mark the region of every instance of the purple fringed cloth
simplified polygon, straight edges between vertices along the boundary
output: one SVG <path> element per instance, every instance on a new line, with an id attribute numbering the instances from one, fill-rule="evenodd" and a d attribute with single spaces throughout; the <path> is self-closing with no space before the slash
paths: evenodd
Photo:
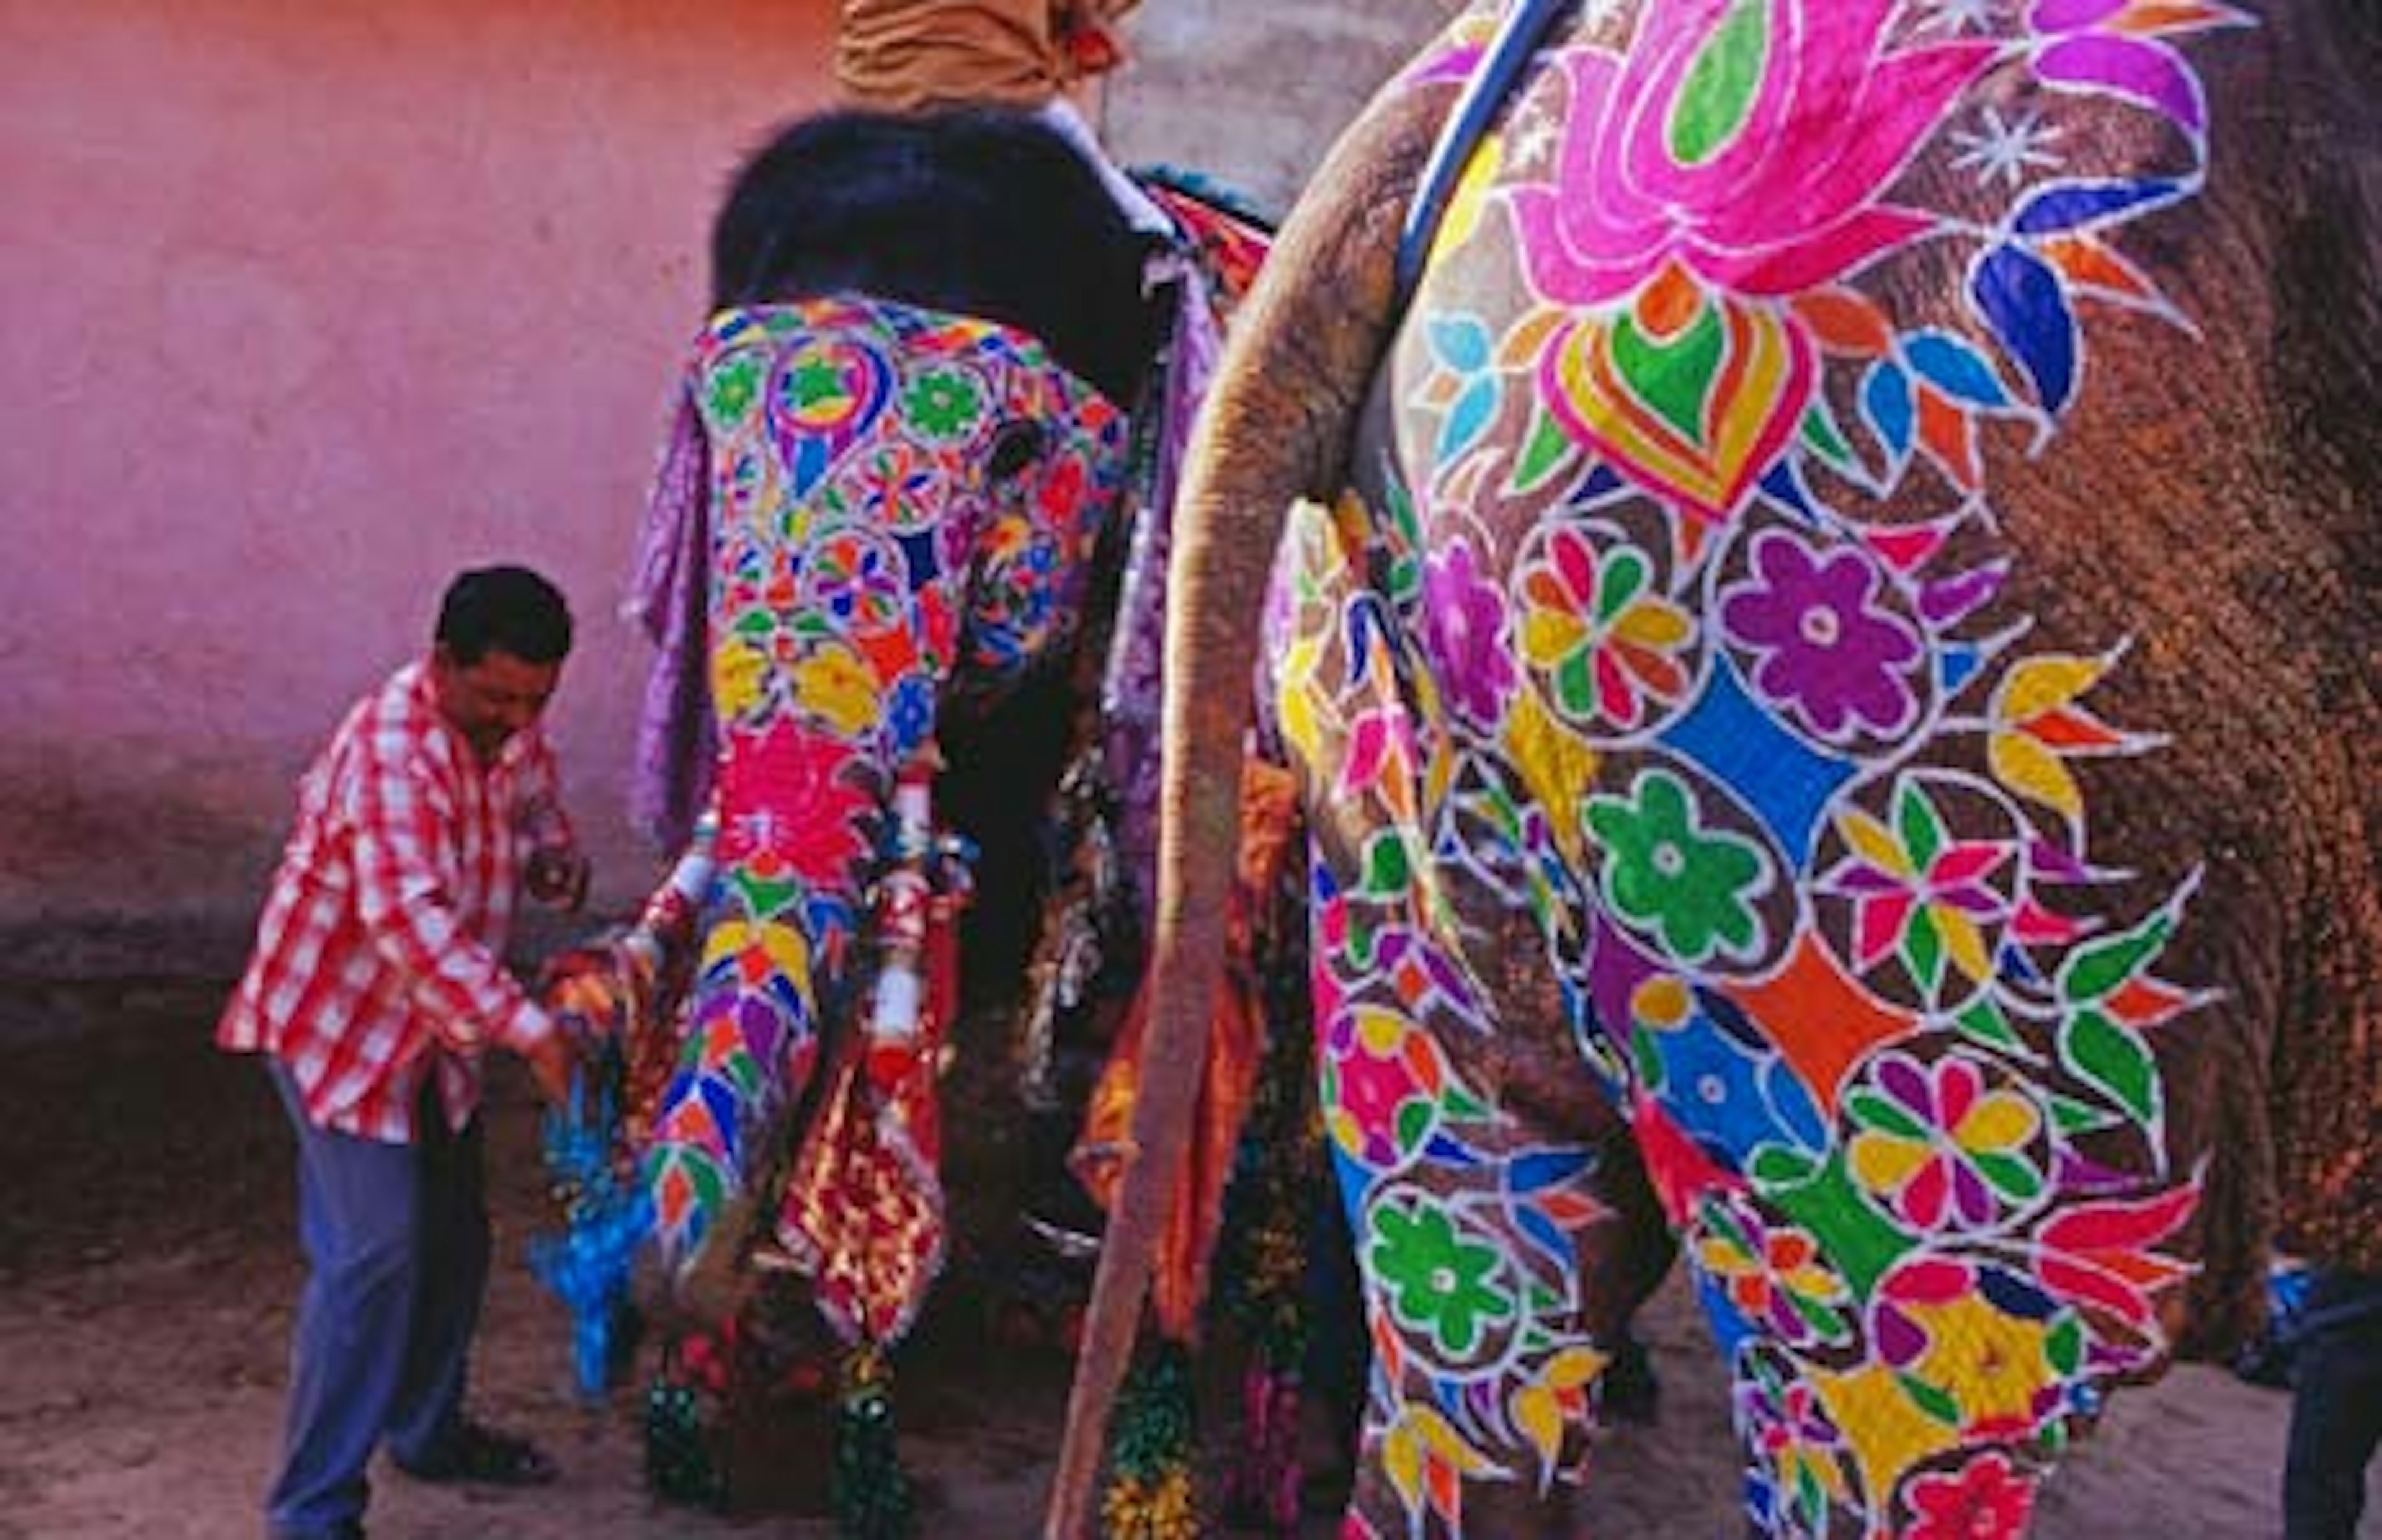
<path id="1" fill-rule="evenodd" d="M 649 671 L 637 728 L 630 796 L 630 813 L 633 825 L 668 852 L 684 848 L 711 790 L 718 748 L 708 688 L 706 592 L 712 538 L 706 491 L 709 453 L 699 411 L 691 394 L 682 385 L 646 505 L 623 616 L 638 625 L 657 651 Z"/>
<path id="2" fill-rule="evenodd" d="M 1171 231 L 1177 254 L 1164 263 L 1177 300 L 1166 354 L 1158 430 L 1135 514 L 1102 686 L 1102 772 L 1119 808 L 1111 830 L 1146 927 L 1154 922 L 1161 701 L 1171 531 L 1193 422 L 1214 379 L 1224 327 L 1255 280 L 1272 231 L 1225 196 L 1182 183 L 1179 174 L 1160 170 L 1135 174 L 1149 213 Z"/>
<path id="3" fill-rule="evenodd" d="M 1119 605 L 1102 685 L 1103 770 L 1119 807 L 1113 831 L 1146 925 L 1153 919 L 1150 896 L 1154 894 L 1166 590 L 1173 516 L 1192 422 L 1213 376 L 1222 342 L 1214 296 L 1196 264 L 1180 263 L 1176 313 L 1173 326 L 1153 471 L 1136 517 L 1122 576 Z"/>

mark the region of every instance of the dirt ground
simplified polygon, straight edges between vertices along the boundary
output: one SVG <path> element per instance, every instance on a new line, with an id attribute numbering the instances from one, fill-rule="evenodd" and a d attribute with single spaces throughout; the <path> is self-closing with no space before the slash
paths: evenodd
<path id="1" fill-rule="evenodd" d="M 258 1495 L 276 1448 L 289 1315 L 298 1289 L 288 1133 L 259 1070 L 205 1045 L 222 986 L 190 982 L 41 991 L 0 982 L 0 1167 L 11 1178 L 0 1211 L 0 1537 L 242 1536 L 259 1534 Z M 526 1272 L 526 1238 L 548 1221 L 535 1167 L 533 1112 L 525 1082 L 509 1069 L 496 1078 L 490 1109 L 499 1255 L 477 1373 L 481 1411 L 540 1438 L 565 1468 L 560 1485 L 533 1493 L 460 1491 L 375 1477 L 372 1532 L 401 1540 L 596 1540 L 749 1534 L 826 1535 L 825 1523 L 789 1518 L 724 1519 L 655 1506 L 641 1488 L 632 1397 L 590 1407 L 571 1393 L 564 1317 Z M 2157 1387 L 2119 1396 L 2100 1435 L 2046 1492 L 2039 1534 L 2060 1537 L 2272 1537 L 2286 1400 L 2209 1368 L 2185 1368 Z M 927 1533 L 944 1540 L 1031 1535 L 1052 1462 L 1065 1392 L 1065 1363 L 992 1351 L 962 1255 L 903 1371 L 902 1409 L 907 1457 L 923 1481 Z M 1607 1536 L 1735 1536 L 1737 1491 L 1722 1387 L 1684 1291 L 1673 1284 L 1645 1324 L 1666 1388 L 1661 1424 L 1607 1435 L 1593 1471 L 1588 1531 Z"/>

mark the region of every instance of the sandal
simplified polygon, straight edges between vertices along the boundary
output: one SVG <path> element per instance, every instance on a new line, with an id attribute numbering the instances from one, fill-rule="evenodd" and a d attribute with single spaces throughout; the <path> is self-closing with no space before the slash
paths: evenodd
<path id="1" fill-rule="evenodd" d="M 399 1469 L 416 1480 L 432 1483 L 468 1483 L 514 1486 L 541 1486 L 556 1480 L 559 1472 L 551 1460 L 528 1440 L 466 1419 L 452 1437 L 431 1457 L 414 1463 L 399 1462 Z"/>

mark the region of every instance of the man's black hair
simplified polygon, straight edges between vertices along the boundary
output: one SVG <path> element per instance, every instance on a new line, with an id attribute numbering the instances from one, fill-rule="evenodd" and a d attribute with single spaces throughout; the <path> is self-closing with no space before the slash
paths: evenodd
<path id="1" fill-rule="evenodd" d="M 435 638 L 457 665 L 476 665 L 490 650 L 499 650 L 531 664 L 558 664 L 570 653 L 573 624 L 564 596 L 550 581 L 533 570 L 520 566 L 503 565 L 464 570 L 449 582 L 441 602 Z"/>

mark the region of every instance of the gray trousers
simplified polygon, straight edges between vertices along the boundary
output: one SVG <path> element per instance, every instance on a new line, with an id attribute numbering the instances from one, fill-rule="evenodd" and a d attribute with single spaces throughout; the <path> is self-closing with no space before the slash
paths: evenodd
<path id="1" fill-rule="evenodd" d="M 283 1461 L 266 1501 L 267 1531 L 276 1540 L 359 1535 L 369 1494 L 367 1464 L 383 1439 L 399 1466 L 424 1462 L 458 1430 L 472 1345 L 485 1292 L 490 1249 L 481 1128 L 476 1118 L 459 1134 L 448 1129 L 433 1080 L 417 1112 L 417 1143 L 393 1145 L 317 1128 L 307 1120 L 289 1073 L 276 1061 L 269 1069 L 297 1137 L 299 1225 L 309 1270 L 295 1325 Z"/>

